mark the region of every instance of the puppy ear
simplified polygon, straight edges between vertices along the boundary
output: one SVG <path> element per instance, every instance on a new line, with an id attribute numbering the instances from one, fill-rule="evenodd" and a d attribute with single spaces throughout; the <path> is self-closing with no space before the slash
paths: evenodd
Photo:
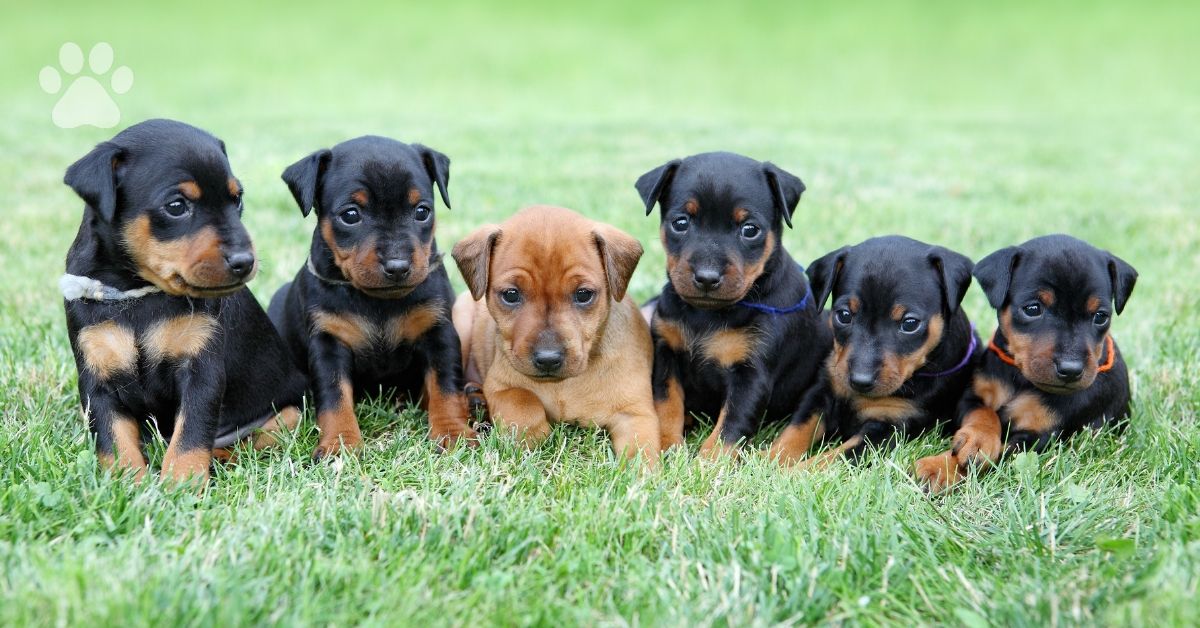
<path id="1" fill-rule="evenodd" d="M 614 301 L 620 302 L 625 296 L 632 275 L 643 253 L 643 248 L 638 240 L 626 233 L 609 225 L 598 225 L 593 236 L 603 262 L 609 290 Z"/>
<path id="2" fill-rule="evenodd" d="M 824 310 L 824 305 L 832 291 L 851 247 L 843 247 L 838 250 L 827 254 L 811 263 L 806 271 L 813 293 L 817 299 L 816 304 L 819 313 Z"/>
<path id="3" fill-rule="evenodd" d="M 972 281 L 971 273 L 974 266 L 970 259 L 963 255 L 940 246 L 933 246 L 930 250 L 927 257 L 937 273 L 942 293 L 943 301 L 946 313 L 952 315 L 957 311 Z"/>
<path id="4" fill-rule="evenodd" d="M 681 163 L 680 159 L 675 159 L 646 173 L 639 177 L 635 185 L 645 205 L 647 216 L 653 211 L 655 205 L 669 188 L 671 182 Z"/>
<path id="5" fill-rule="evenodd" d="M 1134 288 L 1138 275 L 1137 271 L 1128 263 L 1110 253 L 1108 256 L 1107 265 L 1112 285 L 1115 310 L 1117 314 L 1121 314 Z"/>
<path id="6" fill-rule="evenodd" d="M 321 149 L 305 157 L 288 167 L 282 174 L 282 178 L 288 186 L 303 215 L 307 217 L 316 204 L 321 186 L 322 179 L 331 158 L 331 151 L 327 149 Z"/>
<path id="7" fill-rule="evenodd" d="M 1001 308 L 1005 303 L 1010 287 L 1013 272 L 1020 259 L 1020 247 L 1012 246 L 994 252 L 976 263 L 973 270 L 973 275 L 979 282 L 986 295 L 991 306 L 995 309 Z"/>
<path id="8" fill-rule="evenodd" d="M 782 217 L 788 228 L 792 227 L 791 217 L 806 187 L 799 178 L 769 162 L 764 162 L 763 168 L 774 202 L 776 210 Z"/>
<path id="9" fill-rule="evenodd" d="M 451 206 L 447 191 L 449 174 L 450 160 L 445 154 L 420 144 L 412 144 L 420 155 L 425 168 L 431 180 L 435 182 L 438 188 L 444 204 L 448 210 Z"/>
<path id="10" fill-rule="evenodd" d="M 451 253 L 474 299 L 479 300 L 486 295 L 489 277 L 490 261 L 495 245 L 501 233 L 498 225 L 485 225 L 480 227 L 454 245 Z"/>
<path id="11" fill-rule="evenodd" d="M 66 171 L 63 182 L 70 187 L 107 222 L 112 222 L 116 210 L 117 168 L 125 156 L 124 149 L 110 142 L 105 142 L 98 145 L 86 155 L 71 165 Z"/>

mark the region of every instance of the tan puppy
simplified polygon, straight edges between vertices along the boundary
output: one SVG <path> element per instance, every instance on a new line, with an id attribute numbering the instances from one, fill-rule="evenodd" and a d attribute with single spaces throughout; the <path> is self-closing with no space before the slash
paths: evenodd
<path id="1" fill-rule="evenodd" d="M 461 341 L 468 383 L 480 382 L 494 423 L 515 433 L 528 446 L 536 446 L 550 434 L 550 421 L 605 428 L 610 433 L 615 451 L 631 457 L 640 453 L 652 466 L 660 453 L 659 425 L 651 392 L 652 347 L 649 329 L 633 300 L 625 296 L 627 285 L 643 251 L 637 240 L 612 226 L 592 221 L 571 210 L 546 206 L 526 207 L 499 226 L 486 224 L 455 245 L 452 254 L 471 292 L 459 296 L 451 314 Z"/>

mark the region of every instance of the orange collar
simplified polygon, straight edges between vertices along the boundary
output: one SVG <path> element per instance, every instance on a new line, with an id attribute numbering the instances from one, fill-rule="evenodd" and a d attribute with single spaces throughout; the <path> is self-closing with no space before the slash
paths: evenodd
<path id="1" fill-rule="evenodd" d="M 1104 364 L 1100 365 L 1097 370 L 1102 373 L 1108 371 L 1113 367 L 1115 359 L 1115 346 L 1111 335 L 1106 335 L 1105 339 L 1106 343 L 1107 359 Z M 995 334 L 990 341 L 988 348 L 992 351 L 1005 363 L 1011 366 L 1016 366 L 1015 359 L 1004 351 L 995 343 Z"/>

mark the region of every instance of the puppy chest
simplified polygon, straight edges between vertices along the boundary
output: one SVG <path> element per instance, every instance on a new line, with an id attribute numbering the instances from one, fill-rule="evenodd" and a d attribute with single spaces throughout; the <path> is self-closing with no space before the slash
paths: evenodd
<path id="1" fill-rule="evenodd" d="M 82 328 L 77 337 L 77 344 L 83 366 L 93 376 L 101 380 L 108 380 L 140 370 L 149 372 L 160 366 L 178 364 L 192 359 L 212 349 L 217 340 L 218 322 L 212 315 L 196 313 L 171 317 L 152 322 L 139 330 L 125 322 L 113 320 L 105 321 Z"/>
<path id="2" fill-rule="evenodd" d="M 415 344 L 443 319 L 442 307 L 438 304 L 426 304 L 389 316 L 367 316 L 349 312 L 313 311 L 310 318 L 312 333 L 329 335 L 348 348 L 357 356 L 364 356 L 387 354 L 403 346 Z"/>

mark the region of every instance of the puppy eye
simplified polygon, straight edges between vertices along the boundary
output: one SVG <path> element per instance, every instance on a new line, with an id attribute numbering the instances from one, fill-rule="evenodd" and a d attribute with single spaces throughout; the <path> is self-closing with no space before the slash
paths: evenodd
<path id="1" fill-rule="evenodd" d="M 421 205 L 415 209 L 414 216 L 415 220 L 419 222 L 424 222 L 428 220 L 432 213 L 431 209 L 427 206 Z"/>
<path id="2" fill-rule="evenodd" d="M 1093 322 L 1095 326 L 1100 327 L 1104 327 L 1110 322 L 1110 316 L 1107 312 L 1099 311 L 1094 314 L 1093 318 Z"/>
<path id="3" fill-rule="evenodd" d="M 1022 311 L 1024 315 L 1030 318 L 1036 318 L 1041 316 L 1043 312 L 1043 309 L 1041 305 L 1037 303 L 1031 303 L 1022 307 Z"/>
<path id="4" fill-rule="evenodd" d="M 742 237 L 747 240 L 755 240 L 761 233 L 761 229 L 756 225 L 750 223 L 746 223 L 741 226 L 740 232 Z"/>
<path id="5" fill-rule="evenodd" d="M 921 323 L 919 319 L 912 317 L 905 317 L 900 324 L 900 332 L 907 334 L 911 334 L 916 332 L 920 329 Z"/>
<path id="6" fill-rule="evenodd" d="M 837 323 L 844 326 L 850 324 L 853 319 L 853 314 L 847 309 L 840 309 L 835 312 L 834 316 Z"/>
<path id="7" fill-rule="evenodd" d="M 690 224 L 690 218 L 683 216 L 673 219 L 671 225 L 672 230 L 677 233 L 682 233 L 686 232 Z"/>
<path id="8" fill-rule="evenodd" d="M 521 302 L 522 298 L 520 291 L 515 288 L 508 288 L 500 291 L 499 295 L 502 302 L 508 305 L 513 306 L 517 305 Z"/>
<path id="9" fill-rule="evenodd" d="M 340 213 L 338 215 L 339 220 L 343 223 L 349 226 L 352 226 L 361 222 L 362 218 L 360 211 L 355 207 L 350 207 L 345 209 Z"/>
<path id="10" fill-rule="evenodd" d="M 591 304 L 594 300 L 597 293 L 593 290 L 585 288 L 580 288 L 575 291 L 573 295 L 574 302 L 578 305 L 586 305 Z"/>
<path id="11" fill-rule="evenodd" d="M 183 199 L 179 198 L 169 202 L 162 208 L 165 213 L 174 218 L 179 218 L 188 214 L 191 210 L 189 204 Z"/>

